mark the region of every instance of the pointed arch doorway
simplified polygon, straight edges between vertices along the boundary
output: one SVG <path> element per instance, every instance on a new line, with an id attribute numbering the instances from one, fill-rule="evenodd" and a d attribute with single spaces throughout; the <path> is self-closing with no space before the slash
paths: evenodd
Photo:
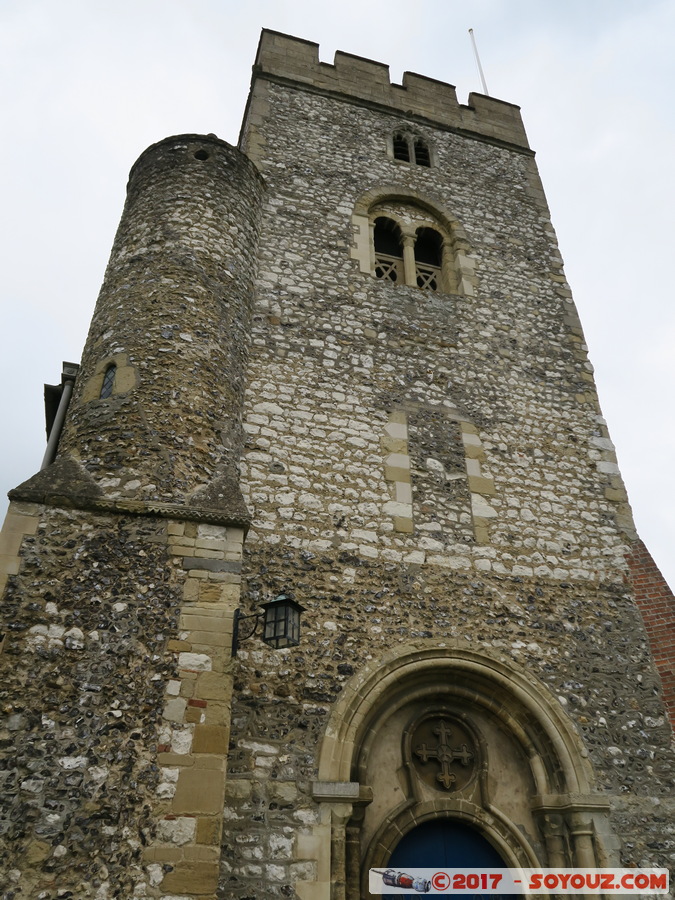
<path id="1" fill-rule="evenodd" d="M 416 826 L 401 838 L 390 857 L 387 867 L 400 871 L 406 871 L 411 868 L 429 867 L 442 869 L 449 868 L 502 868 L 508 865 L 494 847 L 478 831 L 462 821 L 445 817 L 441 817 L 426 821 Z M 398 894 L 383 894 L 383 900 L 394 900 L 394 897 L 419 898 L 419 894 Z M 497 895 L 491 895 L 494 900 Z"/>

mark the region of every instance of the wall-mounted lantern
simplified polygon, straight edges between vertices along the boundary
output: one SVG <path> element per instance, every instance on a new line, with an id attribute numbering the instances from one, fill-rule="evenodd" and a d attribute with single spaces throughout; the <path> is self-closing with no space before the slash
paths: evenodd
<path id="1" fill-rule="evenodd" d="M 282 592 L 272 601 L 262 604 L 263 612 L 242 617 L 240 609 L 235 610 L 233 626 L 232 656 L 235 656 L 241 642 L 253 636 L 256 632 L 259 620 L 263 619 L 262 640 L 275 650 L 298 645 L 300 637 L 300 617 L 304 609 L 301 605 L 294 600 L 291 592 Z M 251 622 L 253 626 L 248 633 L 242 636 L 240 623 L 247 620 Z"/>

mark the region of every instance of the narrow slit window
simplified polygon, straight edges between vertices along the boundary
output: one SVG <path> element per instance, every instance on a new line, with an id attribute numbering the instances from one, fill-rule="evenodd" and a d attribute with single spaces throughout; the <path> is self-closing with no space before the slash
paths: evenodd
<path id="1" fill-rule="evenodd" d="M 416 139 L 414 142 L 414 153 L 415 163 L 418 165 L 427 167 L 431 166 L 429 147 L 422 139 Z"/>
<path id="2" fill-rule="evenodd" d="M 106 399 L 112 395 L 116 373 L 116 364 L 112 364 L 107 367 L 104 375 L 100 393 L 100 399 Z"/>
<path id="3" fill-rule="evenodd" d="M 376 277 L 389 280 L 395 283 L 404 283 L 402 241 L 400 229 L 396 222 L 386 217 L 379 217 L 375 220 L 374 237 L 375 263 L 375 273 Z"/>
<path id="4" fill-rule="evenodd" d="M 443 237 L 432 228 L 424 227 L 418 230 L 415 245 L 415 252 L 416 282 L 418 287 L 435 291 L 440 289 L 442 265 L 442 253 Z"/>
<path id="5" fill-rule="evenodd" d="M 410 150 L 407 136 L 397 132 L 393 137 L 393 151 L 394 159 L 410 162 Z"/>

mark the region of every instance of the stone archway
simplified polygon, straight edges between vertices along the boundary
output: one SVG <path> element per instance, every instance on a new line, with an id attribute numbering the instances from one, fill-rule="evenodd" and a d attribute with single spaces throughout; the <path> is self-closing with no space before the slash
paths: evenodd
<path id="1" fill-rule="evenodd" d="M 594 866 L 608 864 L 608 804 L 593 789 L 593 774 L 583 743 L 566 714 L 544 685 L 508 659 L 476 651 L 466 644 L 444 641 L 407 644 L 373 662 L 350 680 L 333 710 L 321 744 L 315 798 L 322 804 L 322 822 L 330 834 L 330 897 L 358 900 L 368 867 L 385 864 L 403 834 L 437 815 L 461 820 L 478 829 L 510 864 Z M 457 746 L 448 738 L 446 754 L 471 761 L 472 775 L 461 784 L 450 776 L 442 778 L 449 788 L 434 790 L 424 765 L 431 758 L 440 774 L 439 752 L 417 728 L 428 719 L 438 732 L 455 729 Z"/>
<path id="2" fill-rule="evenodd" d="M 358 261 L 360 272 L 372 274 L 375 270 L 375 263 L 373 234 L 375 209 L 385 214 L 387 209 L 404 208 L 421 215 L 427 220 L 416 223 L 440 228 L 443 239 L 444 270 L 445 292 L 472 298 L 477 294 L 478 284 L 475 259 L 470 241 L 461 223 L 446 210 L 443 204 L 431 196 L 399 184 L 382 184 L 373 187 L 358 198 L 355 204 L 352 216 L 353 238 L 351 257 Z M 411 240 L 415 230 L 413 226 L 408 236 Z"/>

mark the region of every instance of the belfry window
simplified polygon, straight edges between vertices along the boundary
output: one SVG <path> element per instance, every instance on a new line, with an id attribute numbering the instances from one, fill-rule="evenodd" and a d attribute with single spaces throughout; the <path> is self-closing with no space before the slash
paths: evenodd
<path id="1" fill-rule="evenodd" d="M 428 143 L 421 136 L 404 131 L 393 133 L 391 148 L 393 159 L 405 162 L 412 163 L 419 166 L 427 167 L 431 167 L 431 155 Z"/>
<path id="2" fill-rule="evenodd" d="M 393 154 L 395 159 L 401 160 L 406 162 L 410 162 L 410 149 L 407 136 L 401 133 L 396 133 L 393 137 Z"/>
<path id="3" fill-rule="evenodd" d="M 445 239 L 443 233 L 428 225 L 419 225 L 414 231 L 412 223 L 400 225 L 396 220 L 388 216 L 377 216 L 373 226 L 374 274 L 377 278 L 390 281 L 394 284 L 434 291 L 452 291 L 455 283 L 452 273 L 445 271 L 444 249 Z"/>
<path id="4" fill-rule="evenodd" d="M 416 138 L 414 142 L 414 158 L 417 165 L 428 167 L 431 165 L 429 147 L 421 138 Z"/>
<path id="5" fill-rule="evenodd" d="M 104 375 L 100 393 L 100 399 L 106 399 L 112 395 L 115 379 L 117 365 L 111 364 L 106 369 Z"/>
<path id="6" fill-rule="evenodd" d="M 376 277 L 389 280 L 395 283 L 405 283 L 403 263 L 403 248 L 401 231 L 396 222 L 389 218 L 381 216 L 375 219 L 374 228 L 375 272 Z"/>
<path id="7" fill-rule="evenodd" d="M 354 239 L 350 255 L 359 262 L 359 271 L 378 278 L 386 291 L 392 286 L 425 290 L 441 293 L 474 296 L 478 283 L 475 272 L 476 263 L 468 240 L 460 223 L 426 197 L 407 186 L 391 185 L 384 189 L 378 188 L 364 195 L 358 202 L 352 220 Z"/>
<path id="8" fill-rule="evenodd" d="M 417 229 L 414 250 L 416 283 L 418 287 L 436 291 L 440 287 L 442 271 L 442 253 L 443 237 L 435 230 L 427 226 Z"/>

